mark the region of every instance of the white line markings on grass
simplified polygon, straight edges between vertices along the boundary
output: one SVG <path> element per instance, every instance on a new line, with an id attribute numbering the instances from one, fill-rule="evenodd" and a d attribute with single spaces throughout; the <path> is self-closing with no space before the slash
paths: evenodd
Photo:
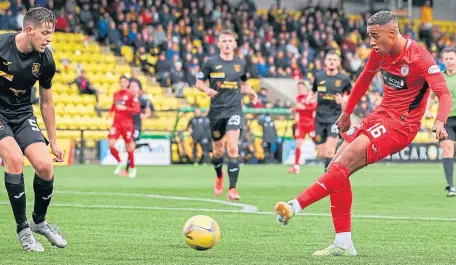
<path id="1" fill-rule="evenodd" d="M 54 191 L 54 193 L 69 194 L 92 195 L 118 196 L 133 197 L 154 198 L 175 200 L 192 201 L 208 202 L 225 205 L 240 207 L 240 210 L 217 209 L 201 208 L 190 208 L 168 207 L 139 206 L 119 205 L 100 205 L 80 204 L 64 203 L 66 204 L 52 203 L 52 207 L 84 208 L 101 209 L 112 209 L 153 210 L 176 211 L 216 212 L 229 213 L 259 214 L 257 215 L 273 215 L 273 212 L 260 212 L 256 206 L 240 203 L 219 200 L 215 199 L 201 198 L 184 197 L 160 195 L 148 194 L 141 194 L 97 192 L 69 191 Z M 410 220 L 417 221 L 456 221 L 456 218 L 424 217 L 392 216 L 364 215 L 353 215 L 353 218 L 372 219 Z M 297 215 L 304 216 L 331 217 L 331 214 L 317 213 L 300 213 Z M 0 202 L 0 205 L 10 205 L 10 202 Z"/>

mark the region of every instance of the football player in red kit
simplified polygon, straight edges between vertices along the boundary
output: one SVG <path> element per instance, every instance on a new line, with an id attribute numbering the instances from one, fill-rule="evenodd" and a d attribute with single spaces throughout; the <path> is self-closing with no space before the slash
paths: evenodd
<path id="1" fill-rule="evenodd" d="M 437 95 L 439 102 L 439 110 L 432 130 L 436 135 L 436 139 L 446 139 L 448 135 L 444 127 L 452 106 L 452 98 L 443 75 L 429 52 L 409 37 L 399 34 L 397 18 L 391 11 L 380 11 L 372 16 L 367 23 L 367 32 L 372 46 L 372 50 L 366 66 L 356 82 L 345 107 L 336 123 L 342 134 L 344 141 L 331 162 L 326 172 L 314 183 L 298 195 L 296 199 L 286 202 L 278 202 L 275 207 L 277 219 L 282 225 L 286 225 L 295 214 L 303 209 L 329 195 L 330 199 L 332 217 L 336 235 L 334 243 L 325 249 L 314 252 L 314 256 L 353 256 L 357 254 L 351 238 L 351 217 L 352 193 L 349 177 L 355 172 L 405 148 L 413 141 L 420 127 L 421 120 L 425 112 L 427 99 L 431 89 Z M 373 78 L 380 70 L 384 83 L 384 96 L 380 105 L 356 127 L 351 127 L 350 116 L 358 102 L 367 91 Z"/>
<path id="2" fill-rule="evenodd" d="M 307 99 L 309 90 L 304 81 L 298 81 L 298 95 L 296 101 L 296 111 L 298 115 L 296 115 L 296 128 L 294 136 L 296 141 L 295 161 L 293 166 L 287 171 L 290 173 L 294 173 L 296 174 L 300 173 L 300 165 L 301 147 L 304 140 L 307 135 L 309 135 L 315 143 L 315 132 L 314 128 L 315 112 L 317 104 L 316 101 L 306 104 Z"/>
<path id="3" fill-rule="evenodd" d="M 135 143 L 133 139 L 134 133 L 133 118 L 133 114 L 136 114 L 140 112 L 140 105 L 135 93 L 129 90 L 129 79 L 124 76 L 121 76 L 119 84 L 121 89 L 114 94 L 114 101 L 109 112 L 114 113 L 113 124 L 109 131 L 108 140 L 109 138 L 109 147 L 112 155 L 119 163 L 114 173 L 115 175 L 119 175 L 122 170 L 125 166 L 127 161 L 121 162 L 118 151 L 115 146 L 116 140 L 122 137 L 125 142 L 126 148 L 128 155 L 128 161 L 130 161 L 130 166 L 128 174 L 130 178 L 136 177 L 136 170 L 134 162 L 134 157 Z"/>

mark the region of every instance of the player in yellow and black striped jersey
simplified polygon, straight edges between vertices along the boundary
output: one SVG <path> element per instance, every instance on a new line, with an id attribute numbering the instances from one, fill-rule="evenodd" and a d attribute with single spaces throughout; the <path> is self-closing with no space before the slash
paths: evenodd
<path id="1" fill-rule="evenodd" d="M 39 81 L 40 105 L 52 152 L 55 156 L 54 161 L 63 163 L 64 153 L 57 144 L 56 139 L 55 111 L 51 93 L 52 79 L 55 73 L 56 69 L 52 54 L 47 45 L 51 42 L 56 20 L 52 11 L 42 7 L 36 7 L 29 10 L 24 17 L 22 31 L 18 33 L 8 33 L 0 35 L 0 156 L 5 164 L 5 185 L 12 208 L 17 227 L 18 238 L 23 249 L 27 251 L 44 251 L 43 247 L 33 236 L 32 231 L 44 235 L 49 240 L 51 244 L 61 248 L 66 247 L 67 242 L 55 226 L 47 222 L 45 217 L 52 197 L 54 178 L 52 160 L 48 152 L 47 142 L 38 126 L 34 115 L 31 100 L 31 91 L 36 82 Z M 36 171 L 33 186 L 35 197 L 34 208 L 30 225 L 27 221 L 26 212 L 26 199 L 23 172 L 23 155 L 26 156 Z"/>

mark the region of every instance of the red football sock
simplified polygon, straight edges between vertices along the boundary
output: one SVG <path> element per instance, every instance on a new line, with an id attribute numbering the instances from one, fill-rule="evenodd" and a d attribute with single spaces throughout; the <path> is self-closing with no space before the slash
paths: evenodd
<path id="1" fill-rule="evenodd" d="M 135 168 L 134 155 L 134 151 L 129 151 L 128 154 L 128 159 L 130 162 L 130 168 Z"/>
<path id="2" fill-rule="evenodd" d="M 350 175 L 349 171 L 342 164 L 338 163 L 332 163 L 325 173 L 313 184 L 298 195 L 297 199 L 302 209 L 322 199 L 330 194 L 335 191 L 344 190 L 346 189 L 346 183 Z"/>
<path id="3" fill-rule="evenodd" d="M 301 164 L 299 163 L 301 154 L 301 149 L 300 147 L 296 147 L 295 156 L 295 163 L 293 164 L 297 165 Z"/>
<path id="4" fill-rule="evenodd" d="M 121 162 L 121 159 L 120 159 L 118 150 L 114 147 L 110 147 L 110 151 L 113 156 L 117 161 L 117 162 Z"/>
<path id="5" fill-rule="evenodd" d="M 342 187 L 338 190 L 333 192 L 330 194 L 331 210 L 334 227 L 336 233 L 351 232 L 351 216 L 352 196 L 352 192 L 350 182 L 347 178 L 345 182 L 340 183 L 344 185 L 343 189 Z"/>

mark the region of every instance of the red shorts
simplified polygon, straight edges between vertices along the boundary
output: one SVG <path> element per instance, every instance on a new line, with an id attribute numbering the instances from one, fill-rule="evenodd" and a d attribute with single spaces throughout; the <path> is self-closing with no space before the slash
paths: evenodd
<path id="1" fill-rule="evenodd" d="M 394 154 L 400 151 L 406 147 L 412 142 L 418 131 L 411 131 L 408 123 L 391 117 L 389 115 L 382 113 L 372 113 L 363 119 L 361 123 L 355 127 L 350 128 L 347 132 L 341 134 L 342 138 L 349 143 L 361 134 L 366 135 L 370 140 L 372 144 L 367 150 L 367 164 L 372 164 L 392 154 Z"/>
<path id="2" fill-rule="evenodd" d="M 308 134 L 312 139 L 315 143 L 315 132 L 314 125 L 312 124 L 303 124 L 297 123 L 296 126 L 295 135 L 295 139 L 305 139 L 305 138 L 307 135 Z"/>
<path id="3" fill-rule="evenodd" d="M 119 139 L 121 136 L 127 144 L 132 141 L 133 141 L 134 132 L 134 128 L 132 124 L 132 126 L 126 126 L 116 125 L 114 124 L 109 130 L 108 140 L 109 139 Z"/>

